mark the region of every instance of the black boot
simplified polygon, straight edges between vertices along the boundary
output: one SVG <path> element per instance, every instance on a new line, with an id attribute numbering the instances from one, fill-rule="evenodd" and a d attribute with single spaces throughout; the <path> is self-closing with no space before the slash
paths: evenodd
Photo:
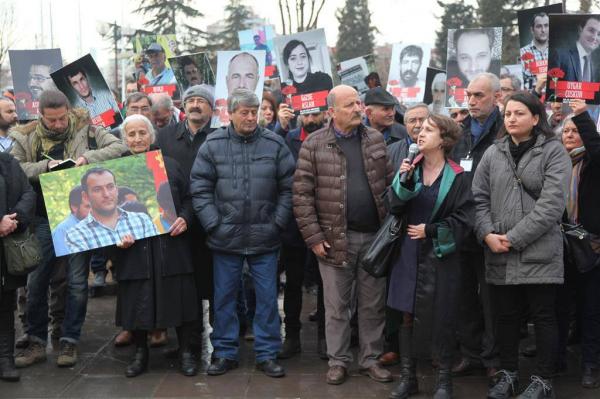
<path id="1" fill-rule="evenodd" d="M 179 354 L 180 370 L 183 375 L 188 376 L 195 376 L 198 372 L 198 368 L 196 358 L 192 352 L 190 343 L 192 334 L 192 325 L 184 325 L 176 328 L 179 344 Z"/>
<path id="2" fill-rule="evenodd" d="M 286 335 L 284 342 L 280 351 L 277 356 L 278 359 L 288 359 L 301 352 L 301 343 L 299 337 L 299 333 L 295 333 L 297 334 L 292 334 Z"/>
<path id="3" fill-rule="evenodd" d="M 14 315 L 13 311 L 9 311 L 5 312 L 0 312 L 0 329 L 5 329 L 0 331 L 0 380 L 15 382 L 20 380 L 20 374 L 15 367 L 14 356 L 15 333 L 14 324 Z M 0 299 L 0 300 L 4 300 L 4 298 Z"/>
<path id="4" fill-rule="evenodd" d="M 433 399 L 448 399 L 452 398 L 453 388 L 452 383 L 452 379 L 450 367 L 441 367 L 438 371 L 438 375 L 434 392 Z"/>
<path id="5" fill-rule="evenodd" d="M 400 350 L 401 354 L 400 361 L 400 382 L 392 392 L 390 396 L 391 399 L 405 399 L 418 392 L 418 382 L 416 374 L 416 359 L 411 357 L 412 327 L 400 326 L 399 336 Z"/>
<path id="6" fill-rule="evenodd" d="M 126 377 L 135 377 L 147 371 L 148 366 L 149 352 L 147 344 L 147 331 L 143 330 L 135 330 L 134 333 L 134 339 L 136 346 L 136 351 L 134 357 L 132 361 L 127 367 L 125 373 Z"/>

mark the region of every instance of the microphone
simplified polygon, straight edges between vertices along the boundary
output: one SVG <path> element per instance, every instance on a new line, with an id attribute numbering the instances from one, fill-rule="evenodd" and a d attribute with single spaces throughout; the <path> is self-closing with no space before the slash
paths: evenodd
<path id="1" fill-rule="evenodd" d="M 416 143 L 412 143 L 409 148 L 408 157 L 409 164 L 413 164 L 412 163 L 419 152 L 419 149 L 417 144 Z M 400 183 L 406 183 L 407 179 L 408 179 L 409 173 L 407 170 L 406 172 L 402 173 L 400 177 Z"/>

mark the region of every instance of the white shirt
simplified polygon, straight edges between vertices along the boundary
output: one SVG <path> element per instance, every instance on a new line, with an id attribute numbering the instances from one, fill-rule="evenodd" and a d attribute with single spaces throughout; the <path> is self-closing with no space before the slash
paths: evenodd
<path id="1" fill-rule="evenodd" d="M 591 64 L 592 60 L 591 57 L 591 53 L 587 53 L 586 51 L 580 43 L 579 41 L 576 42 L 580 63 L 580 79 L 583 79 L 584 71 L 585 61 L 584 57 L 587 56 L 590 70 L 591 73 L 591 68 L 592 68 Z"/>

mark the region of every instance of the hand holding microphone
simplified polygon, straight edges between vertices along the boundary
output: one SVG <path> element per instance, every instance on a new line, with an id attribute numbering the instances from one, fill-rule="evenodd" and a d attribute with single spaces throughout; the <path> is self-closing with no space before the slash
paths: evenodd
<path id="1" fill-rule="evenodd" d="M 414 169 L 414 165 L 412 163 L 419 152 L 418 144 L 412 143 L 409 148 L 408 156 L 403 162 L 400 168 L 400 183 L 406 183 L 409 177 L 411 177 Z"/>

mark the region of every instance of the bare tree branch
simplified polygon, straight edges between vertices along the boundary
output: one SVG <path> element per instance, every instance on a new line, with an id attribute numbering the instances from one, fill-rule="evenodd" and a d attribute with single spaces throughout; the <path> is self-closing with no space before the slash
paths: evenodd
<path id="1" fill-rule="evenodd" d="M 16 43 L 16 24 L 14 6 L 13 2 L 5 2 L 0 9 L 0 67 L 5 60 L 8 50 Z"/>
<path id="2" fill-rule="evenodd" d="M 305 0 L 300 0 L 300 5 L 299 7 L 301 11 L 300 14 L 300 26 L 304 27 L 304 14 Z"/>
<path id="3" fill-rule="evenodd" d="M 307 26 L 311 26 L 312 20 L 314 15 L 315 7 L 316 0 L 311 0 L 311 7 L 310 16 L 308 20 Z"/>
<path id="4" fill-rule="evenodd" d="M 319 7 L 316 13 L 314 20 L 310 26 L 306 28 L 310 29 L 313 29 L 317 27 L 318 20 L 320 13 L 322 10 L 325 3 L 325 0 L 321 0 L 320 6 Z"/>
<path id="5" fill-rule="evenodd" d="M 286 26 L 283 9 L 282 0 L 278 0 L 278 2 L 280 13 L 282 25 L 283 34 L 285 35 L 286 33 Z"/>
<path id="6" fill-rule="evenodd" d="M 289 32 L 291 35 L 292 29 L 292 21 L 289 4 L 289 0 L 286 0 L 286 4 L 288 20 L 289 24 Z"/>

